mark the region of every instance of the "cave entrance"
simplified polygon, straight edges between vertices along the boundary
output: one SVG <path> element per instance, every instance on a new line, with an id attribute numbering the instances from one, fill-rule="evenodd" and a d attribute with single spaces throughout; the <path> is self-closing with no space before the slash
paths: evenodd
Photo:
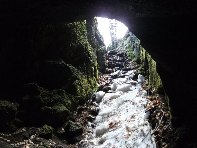
<path id="1" fill-rule="evenodd" d="M 100 17 L 96 17 L 98 24 L 98 29 L 102 36 L 103 36 L 104 42 L 106 46 L 107 47 L 113 44 L 115 44 L 115 41 L 116 43 L 118 39 L 122 39 L 126 33 L 127 31 L 128 33 L 128 27 L 126 27 L 126 25 L 121 22 L 118 21 L 118 20 L 106 18 Z"/>
<path id="2" fill-rule="evenodd" d="M 113 19 L 102 17 L 96 17 L 97 24 L 97 28 L 101 35 L 103 39 L 103 41 L 106 47 L 106 51 L 108 52 L 113 51 L 120 52 L 124 52 L 126 57 L 127 55 L 129 57 L 127 58 L 131 61 L 139 62 L 137 63 L 140 64 L 140 52 L 142 47 L 140 45 L 140 41 L 133 33 L 129 31 L 128 27 L 123 23 L 115 19 Z M 122 62 L 124 61 L 118 60 Z M 125 57 L 121 57 L 124 58 L 126 58 Z"/>

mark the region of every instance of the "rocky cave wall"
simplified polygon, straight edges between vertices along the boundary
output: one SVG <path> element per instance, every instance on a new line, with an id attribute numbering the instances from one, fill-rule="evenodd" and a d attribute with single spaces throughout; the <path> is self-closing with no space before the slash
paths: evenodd
<path id="1" fill-rule="evenodd" d="M 97 88 L 98 69 L 97 56 L 97 51 L 104 46 L 103 40 L 97 29 L 97 24 L 95 19 L 88 19 L 83 21 L 78 21 L 70 23 L 59 23 L 41 24 L 22 26 L 11 26 L 5 29 L 1 37 L 0 64 L 1 68 L 0 79 L 1 84 L 0 85 L 0 130 L 14 130 L 19 127 L 24 126 L 40 126 L 46 124 L 50 125 L 54 127 L 58 127 L 70 120 L 72 120 L 73 113 L 79 105 L 83 104 Z"/>
<path id="2" fill-rule="evenodd" d="M 132 33 L 128 31 L 122 39 L 118 41 L 118 49 L 122 49 L 126 51 L 127 54 L 129 59 L 134 62 L 135 62 L 140 65 L 139 69 L 139 73 L 147 77 L 146 79 L 148 80 L 147 83 L 149 84 L 147 84 L 150 89 L 156 91 L 154 92 L 160 93 L 167 96 L 163 87 L 162 81 L 157 71 L 157 64 L 156 62 L 151 56 L 140 44 L 140 40 Z M 166 101 L 168 101 L 167 99 Z"/>
<path id="3" fill-rule="evenodd" d="M 140 47 L 140 62 L 142 65 L 142 69 L 141 71 L 145 73 L 148 77 L 148 83 L 152 89 L 154 89 L 159 93 L 165 93 L 164 92 L 164 91 L 162 92 L 163 88 L 162 80 L 161 79 L 157 71 L 156 65 L 158 64 L 152 59 L 152 58 L 150 54 L 141 46 Z"/>

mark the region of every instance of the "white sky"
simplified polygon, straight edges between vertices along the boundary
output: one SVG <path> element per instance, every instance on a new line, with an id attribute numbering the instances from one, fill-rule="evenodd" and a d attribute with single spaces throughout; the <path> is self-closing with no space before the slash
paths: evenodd
<path id="1" fill-rule="evenodd" d="M 105 47 L 109 46 L 110 42 L 111 44 L 111 39 L 109 29 L 109 20 L 111 20 L 107 18 L 97 17 L 98 25 L 98 29 L 102 36 L 103 36 L 105 45 L 107 46 Z M 118 39 L 123 38 L 125 34 L 128 29 L 124 24 L 118 21 L 117 22 L 117 37 Z"/>

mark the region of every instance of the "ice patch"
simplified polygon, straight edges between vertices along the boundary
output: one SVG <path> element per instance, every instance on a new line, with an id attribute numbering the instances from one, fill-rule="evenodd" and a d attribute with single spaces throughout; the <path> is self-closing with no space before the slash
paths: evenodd
<path id="1" fill-rule="evenodd" d="M 111 87 L 111 90 L 115 91 L 117 88 L 117 83 L 114 82 L 110 87 Z"/>
<path id="2" fill-rule="evenodd" d="M 108 125 L 107 124 L 103 124 L 101 125 L 100 125 L 96 128 L 95 133 L 96 138 L 97 137 L 101 136 L 107 132 L 108 130 Z"/>
<path id="3" fill-rule="evenodd" d="M 116 90 L 116 91 L 120 91 L 125 92 L 130 91 L 132 86 L 131 84 L 121 84 L 123 85 L 118 85 L 117 89 Z"/>
<path id="4" fill-rule="evenodd" d="M 102 91 L 98 91 L 95 95 L 96 95 L 96 102 L 99 103 L 100 103 L 102 99 L 105 94 L 106 93 Z"/>
<path id="5" fill-rule="evenodd" d="M 138 76 L 138 80 L 137 80 L 139 83 L 143 83 L 145 80 L 144 76 L 140 74 Z"/>

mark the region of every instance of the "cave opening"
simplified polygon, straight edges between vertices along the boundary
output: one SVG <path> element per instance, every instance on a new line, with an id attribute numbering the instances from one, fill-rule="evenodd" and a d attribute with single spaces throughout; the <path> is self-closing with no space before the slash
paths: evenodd
<path id="1" fill-rule="evenodd" d="M 128 30 L 128 28 L 122 23 L 117 20 L 113 19 L 106 18 L 102 17 L 96 17 L 98 24 L 98 29 L 101 34 L 103 37 L 105 45 L 107 48 L 111 43 L 112 45 L 112 40 L 115 40 L 117 43 L 117 40 L 123 38 L 126 33 Z"/>

